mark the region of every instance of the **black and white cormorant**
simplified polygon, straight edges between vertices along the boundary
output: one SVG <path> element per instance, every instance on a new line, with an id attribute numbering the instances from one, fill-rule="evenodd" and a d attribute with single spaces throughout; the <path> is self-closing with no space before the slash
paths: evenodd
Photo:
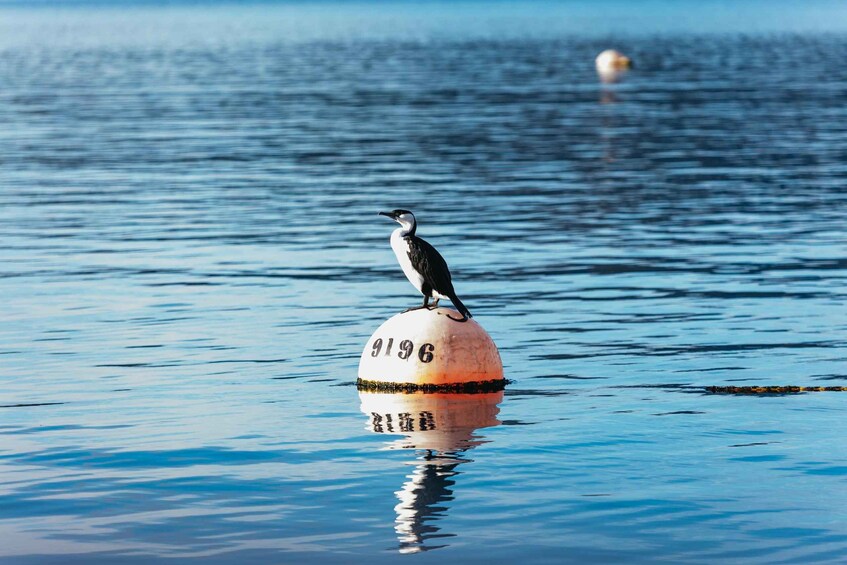
<path id="1" fill-rule="evenodd" d="M 473 316 L 456 295 L 446 261 L 434 247 L 424 240 L 416 236 L 416 219 L 411 211 L 400 209 L 396 209 L 390 212 L 380 212 L 379 214 L 391 218 L 402 226 L 393 232 L 390 239 L 391 245 L 406 277 L 423 295 L 423 305 L 413 309 L 437 307 L 439 299 L 448 298 L 463 316 L 460 321 L 466 321 Z M 429 304 L 430 298 L 434 298 L 433 304 Z"/>

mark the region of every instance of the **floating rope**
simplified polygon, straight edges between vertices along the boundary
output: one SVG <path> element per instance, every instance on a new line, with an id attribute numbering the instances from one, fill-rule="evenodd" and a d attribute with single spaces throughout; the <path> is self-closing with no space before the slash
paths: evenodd
<path id="1" fill-rule="evenodd" d="M 389 393 L 409 393 L 414 392 L 437 393 L 463 393 L 467 394 L 478 393 L 498 392 L 504 389 L 509 380 L 504 379 L 438 384 L 396 383 L 367 380 L 359 378 L 356 383 L 358 391 Z"/>
<path id="2" fill-rule="evenodd" d="M 751 395 L 760 394 L 790 394 L 808 392 L 820 392 L 847 391 L 847 386 L 746 386 L 710 386 L 703 389 L 707 392 L 715 394 L 747 394 Z"/>

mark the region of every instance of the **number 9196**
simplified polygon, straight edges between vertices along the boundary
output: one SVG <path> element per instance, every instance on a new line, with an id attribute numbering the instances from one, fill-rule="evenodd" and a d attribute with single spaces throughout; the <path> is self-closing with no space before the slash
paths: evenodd
<path id="1" fill-rule="evenodd" d="M 386 343 L 382 338 L 378 338 L 373 342 L 371 354 L 372 357 L 377 357 L 381 354 L 388 357 L 392 355 L 392 351 L 394 344 L 394 338 L 388 338 Z M 398 358 L 406 360 L 410 358 L 415 350 L 413 342 L 409 340 L 402 340 L 395 351 Z M 434 357 L 434 345 L 429 343 L 423 343 L 417 350 L 417 356 L 420 361 L 424 363 L 428 363 L 432 361 Z"/>

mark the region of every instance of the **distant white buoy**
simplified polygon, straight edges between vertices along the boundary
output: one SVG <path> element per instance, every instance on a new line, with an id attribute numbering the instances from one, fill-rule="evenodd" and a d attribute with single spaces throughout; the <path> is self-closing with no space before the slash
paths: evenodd
<path id="1" fill-rule="evenodd" d="M 358 373 L 360 388 L 383 391 L 436 390 L 470 392 L 481 390 L 499 390 L 505 383 L 502 364 L 496 345 L 486 331 L 473 318 L 463 322 L 455 321 L 462 316 L 454 310 L 444 307 L 433 309 L 418 309 L 395 315 L 380 326 L 368 341 L 361 356 Z"/>
<path id="2" fill-rule="evenodd" d="M 601 79 L 605 82 L 611 82 L 619 78 L 620 74 L 628 70 L 632 67 L 632 60 L 618 51 L 613 49 L 609 49 L 602 52 L 596 57 L 595 62 L 596 69 Z"/>

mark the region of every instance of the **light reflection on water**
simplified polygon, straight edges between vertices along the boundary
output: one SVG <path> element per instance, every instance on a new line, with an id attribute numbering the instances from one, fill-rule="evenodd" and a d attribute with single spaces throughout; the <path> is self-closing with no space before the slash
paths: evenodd
<path id="1" fill-rule="evenodd" d="M 641 4 L 611 21 L 592 3 L 572 2 L 522 18 L 506 5 L 480 20 L 469 3 L 455 12 L 398 8 L 350 19 L 303 5 L 119 10 L 5 10 L 0 14 L 0 256 L 0 560 L 13 563 L 286 562 L 396 562 L 398 548 L 441 547 L 404 558 L 444 562 L 821 562 L 842 560 L 847 548 L 843 393 L 748 397 L 703 394 L 705 385 L 845 385 L 847 226 L 847 45 L 840 3 L 780 4 L 782 11 L 718 8 L 683 0 L 667 13 Z M 433 462 L 421 451 L 410 478 L 410 449 L 385 449 L 386 436 L 366 431 L 354 383 L 360 350 L 379 323 L 419 301 L 396 265 L 378 209 L 414 209 L 421 233 L 448 258 L 459 294 L 499 346 L 509 380 L 495 426 L 465 426 L 469 444 L 440 447 Z M 592 61 L 610 43 L 633 57 L 636 67 L 617 83 L 600 83 Z"/>

